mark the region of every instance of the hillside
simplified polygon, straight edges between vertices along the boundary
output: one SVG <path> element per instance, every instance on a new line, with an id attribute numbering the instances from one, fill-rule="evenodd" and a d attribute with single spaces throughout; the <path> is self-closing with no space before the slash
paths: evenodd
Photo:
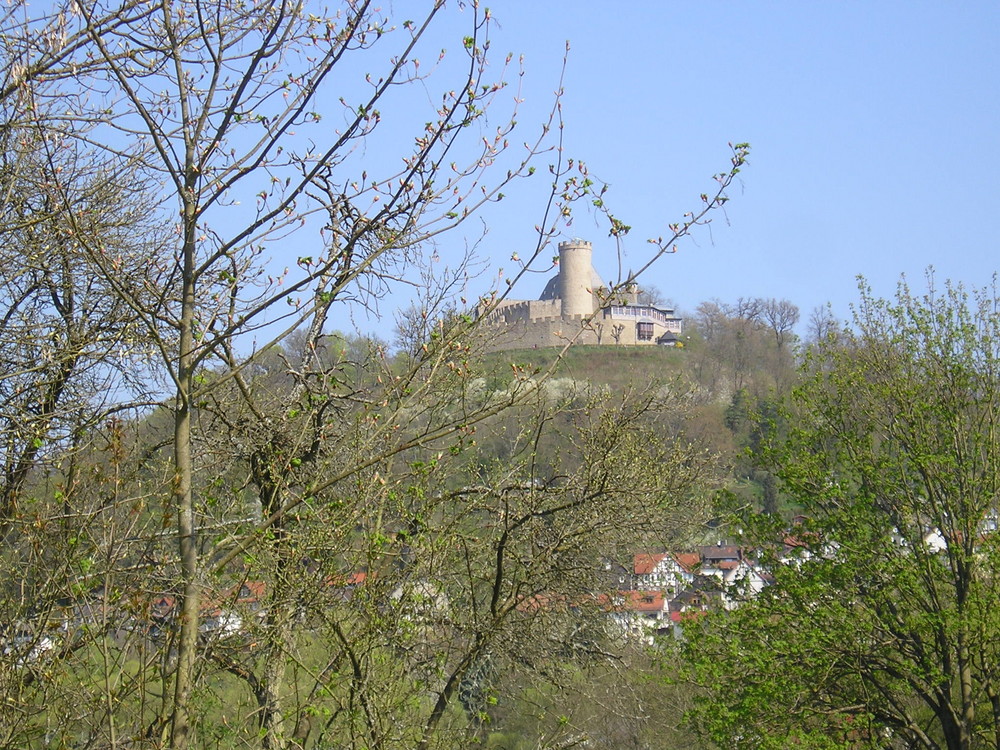
<path id="1" fill-rule="evenodd" d="M 567 351 L 556 367 L 555 375 L 559 377 L 569 377 L 611 387 L 640 386 L 678 374 L 687 368 L 688 351 L 664 347 L 632 347 L 576 346 Z M 513 364 L 533 369 L 545 369 L 556 360 L 561 350 L 556 348 L 510 350 L 489 355 L 488 363 L 496 363 L 497 371 L 507 369 Z"/>

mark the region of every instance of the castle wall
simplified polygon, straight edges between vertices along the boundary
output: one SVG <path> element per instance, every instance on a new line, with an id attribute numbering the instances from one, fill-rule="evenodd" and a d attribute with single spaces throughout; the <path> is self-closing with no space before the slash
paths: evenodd
<path id="1" fill-rule="evenodd" d="M 584 315 L 569 319 L 559 317 L 528 321 L 519 321 L 510 325 L 499 327 L 496 335 L 491 344 L 491 348 L 497 350 L 528 348 L 544 348 L 562 346 L 579 334 L 574 343 L 592 345 L 610 342 L 602 328 L 591 325 L 585 326 Z"/>
<path id="2" fill-rule="evenodd" d="M 494 327 L 496 334 L 491 348 L 503 349 L 563 346 L 571 340 L 578 344 L 635 346 L 655 345 L 660 337 L 667 333 L 680 334 L 681 320 L 673 316 L 673 311 L 639 303 L 640 292 L 636 283 L 616 293 L 614 304 L 599 312 L 599 300 L 594 291 L 603 284 L 593 269 L 591 244 L 580 239 L 559 244 L 559 274 L 549 281 L 540 300 L 511 300 L 500 302 L 496 309 L 483 317 L 484 322 Z"/>
<path id="3" fill-rule="evenodd" d="M 515 300 L 500 302 L 498 307 L 485 318 L 485 322 L 492 324 L 501 324 L 512 325 L 538 319 L 559 317 L 561 313 L 561 305 L 559 300 Z"/>
<path id="4" fill-rule="evenodd" d="M 532 309 L 550 312 L 554 307 L 545 304 L 532 308 L 533 301 L 517 301 L 496 312 L 510 313 L 499 318 L 495 312 L 490 321 L 496 323 L 496 336 L 490 347 L 499 350 L 522 348 L 541 348 L 563 346 L 575 336 L 577 344 L 615 346 L 641 346 L 656 345 L 658 338 L 667 332 L 679 334 L 681 330 L 681 321 L 657 311 L 653 314 L 644 314 L 649 308 L 613 307 L 587 321 L 592 315 L 580 315 L 569 317 L 550 315 L 542 317 L 528 316 Z"/>

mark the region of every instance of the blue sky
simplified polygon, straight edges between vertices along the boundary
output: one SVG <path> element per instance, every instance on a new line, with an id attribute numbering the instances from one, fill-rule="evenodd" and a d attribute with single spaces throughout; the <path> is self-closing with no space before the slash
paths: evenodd
<path id="1" fill-rule="evenodd" d="M 646 279 L 688 313 L 707 298 L 731 302 L 742 296 L 785 297 L 801 307 L 804 320 L 813 308 L 830 301 L 837 316 L 846 317 L 857 294 L 856 276 L 863 273 L 878 295 L 892 295 L 902 272 L 919 288 L 926 268 L 933 265 L 938 276 L 981 286 L 997 271 L 995 206 L 999 193 L 995 162 L 1000 134 L 1000 2 L 671 2 L 621 3 L 557 0 L 535 3 L 498 0 L 489 5 L 500 26 L 493 30 L 492 50 L 525 55 L 525 120 L 540 114 L 557 83 L 565 40 L 571 43 L 564 102 L 567 154 L 586 160 L 592 172 L 611 185 L 610 200 L 619 216 L 634 227 L 625 247 L 632 258 L 641 257 L 647 237 L 660 235 L 714 185 L 710 176 L 728 165 L 728 142 L 750 141 L 753 151 L 725 213 L 657 265 Z M 498 265 L 531 242 L 540 196 L 535 185 L 485 217 L 490 230 L 481 249 Z M 567 233 L 593 241 L 597 270 L 608 277 L 616 274 L 612 241 L 592 220 L 580 215 Z M 513 297 L 537 297 L 545 278 L 529 279 Z M 454 235 L 441 246 L 462 242 Z"/>

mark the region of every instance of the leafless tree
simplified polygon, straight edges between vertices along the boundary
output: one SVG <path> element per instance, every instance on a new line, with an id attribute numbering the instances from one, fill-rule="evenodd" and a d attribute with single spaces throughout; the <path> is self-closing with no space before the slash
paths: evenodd
<path id="1" fill-rule="evenodd" d="M 780 350 L 784 347 L 787 335 L 792 332 L 799 319 L 799 308 L 788 300 L 777 300 L 773 298 L 762 300 L 760 312 L 760 318 L 771 330 L 774 335 L 776 344 Z"/>
<path id="2" fill-rule="evenodd" d="M 639 294 L 639 302 L 640 304 L 671 308 L 672 306 L 670 302 L 664 295 L 660 289 L 652 285 L 644 285 Z"/>
<path id="3" fill-rule="evenodd" d="M 18 515 L 19 498 L 33 469 L 55 457 L 65 459 L 68 443 L 117 410 L 133 406 L 146 384 L 142 379 L 145 332 L 132 309 L 93 268 L 82 249 L 85 243 L 94 243 L 118 257 L 118 273 L 130 275 L 142 267 L 162 235 L 145 218 L 141 194 L 129 193 L 108 180 L 102 163 L 81 155 L 75 144 L 58 135 L 8 130 L 3 165 L 7 197 L 0 223 L 3 246 L 0 267 L 0 362 L 0 418 L 4 439 L 0 452 L 0 522 L 7 524 Z"/>
<path id="4" fill-rule="evenodd" d="M 375 305 L 442 233 L 455 229 L 534 171 L 533 163 L 551 150 L 552 195 L 542 212 L 537 245 L 509 281 L 508 288 L 542 256 L 549 240 L 581 197 L 601 205 L 603 193 L 559 145 L 559 93 L 549 119 L 524 149 L 511 147 L 517 108 L 502 112 L 501 94 L 515 75 L 510 56 L 497 69 L 488 65 L 490 13 L 474 3 L 463 8 L 468 29 L 459 41 L 457 72 L 439 58 L 441 73 L 452 76 L 401 143 L 382 132 L 383 113 L 408 111 L 406 92 L 435 81 L 418 56 L 442 47 L 430 35 L 446 9 L 440 1 L 399 25 L 368 1 L 350 2 L 333 15 L 300 3 L 84 2 L 32 18 L 25 4 L 8 9 L 3 53 L 8 61 L 2 127 L 21 157 L 4 175 L 5 195 L 23 194 L 7 225 L 22 246 L 25 270 L 12 273 L 4 293 L 15 342 L 28 342 L 43 366 L 11 369 L 3 513 L 14 516 L 18 496 L 48 446 L 58 460 L 78 454 L 91 479 L 115 476 L 112 493 L 99 480 L 74 486 L 74 504 L 64 514 L 78 527 L 118 529 L 128 544 L 103 535 L 68 589 L 102 592 L 116 616 L 129 612 L 128 649 L 116 651 L 110 635 L 94 650 L 72 646 L 99 663 L 98 713 L 78 708 L 88 742 L 134 741 L 190 747 L 205 712 L 193 698 L 216 674 L 228 674 L 251 692 L 253 732 L 264 748 L 307 742 L 316 696 L 326 697 L 335 672 L 349 674 L 327 735 L 353 746 L 431 746 L 460 685 L 523 609 L 528 584 L 515 586 L 487 544 L 459 554 L 445 547 L 474 533 L 474 524 L 502 518 L 489 538 L 501 551 L 525 545 L 517 564 L 538 575 L 532 596 L 548 588 L 551 559 L 611 516 L 608 504 L 625 502 L 627 473 L 646 461 L 635 485 L 659 492 L 682 471 L 659 473 L 667 447 L 633 448 L 620 465 L 607 458 L 627 448 L 579 428 L 579 440 L 607 474 L 536 488 L 534 471 L 504 479 L 512 491 L 449 486 L 450 477 L 423 468 L 443 464 L 436 454 L 461 457 L 477 427 L 539 392 L 539 377 L 516 373 L 511 386 L 486 393 L 474 377 L 477 319 L 457 311 L 426 318 L 435 322 L 410 357 L 392 361 L 377 344 L 349 363 L 325 333 L 331 315 L 349 306 Z M 355 607 L 334 607 L 316 630 L 296 631 L 300 615 L 317 618 L 329 604 L 317 594 L 361 568 L 400 584 L 398 599 L 416 606 L 437 596 L 422 581 L 461 581 L 485 631 L 454 622 L 454 649 L 428 648 L 426 632 L 436 614 L 409 614 L 393 626 L 408 631 L 417 660 L 442 660 L 443 682 L 432 684 L 408 669 L 405 683 L 388 692 L 381 678 L 389 655 L 383 610 L 397 589 L 373 586 Z M 216 614 L 249 583 L 266 582 L 260 613 L 247 628 L 260 636 L 252 665 L 221 641 Z M 746 146 L 734 146 L 731 168 L 716 176 L 719 190 L 656 241 L 645 264 L 627 284 L 726 201 L 725 190 L 745 162 Z M 317 666 L 297 649 L 319 631 L 339 646 L 321 673 L 311 675 L 312 696 L 289 705 L 287 671 Z M 389 725 L 404 697 L 434 696 L 422 722 L 397 730 Z M 130 414 L 127 426 L 110 418 L 145 389 L 159 408 Z M 125 608 L 120 593 L 123 571 L 142 571 L 141 594 Z M 553 422 L 542 408 L 518 444 L 531 456 L 530 436 Z M 136 685 L 134 712 L 128 719 L 115 712 L 127 692 L 124 683 Z M 389 575 L 419 552 L 420 578 Z M 409 542 L 425 523 L 439 525 L 424 545 Z M 612 236 L 622 238 L 629 228 L 608 214 Z M 81 435 L 90 441 L 89 451 L 62 450 Z M 26 180 L 27 165 L 40 164 L 38 185 Z M 382 72 L 354 79 L 357 64 Z"/>
<path id="5" fill-rule="evenodd" d="M 825 341 L 838 330 L 839 324 L 829 305 L 825 305 L 815 307 L 810 314 L 808 325 L 808 339 L 810 343 L 821 343 Z"/>
<path id="6" fill-rule="evenodd" d="M 702 303 L 697 309 L 696 323 L 706 345 L 706 356 L 712 361 L 702 368 L 704 384 L 717 388 L 721 373 L 727 374 L 730 396 L 749 386 L 764 390 L 772 386 L 774 377 L 783 378 L 790 377 L 793 370 L 792 353 L 785 344 L 798 319 L 798 308 L 788 301 L 762 298 L 739 298 L 734 304 L 728 304 L 715 300 Z M 773 344 L 768 343 L 769 334 L 773 335 Z"/>

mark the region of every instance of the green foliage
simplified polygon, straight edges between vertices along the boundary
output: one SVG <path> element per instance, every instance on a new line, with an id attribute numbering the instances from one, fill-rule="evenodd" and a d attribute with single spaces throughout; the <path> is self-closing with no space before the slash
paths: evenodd
<path id="1" fill-rule="evenodd" d="M 796 390 L 787 438 L 773 441 L 770 454 L 786 491 L 795 498 L 805 518 L 791 529 L 772 517 L 740 518 L 750 538 L 762 547 L 775 581 L 757 600 L 731 613 L 713 615 L 687 633 L 688 676 L 704 690 L 691 721 L 702 733 L 723 747 L 908 747 L 959 750 L 994 746 L 1000 725 L 997 663 L 1000 623 L 994 612 L 1000 577 L 996 522 L 1000 495 L 1000 301 L 994 288 L 972 292 L 950 285 L 938 292 L 929 278 L 930 291 L 918 297 L 902 284 L 894 301 L 875 299 L 864 286 L 853 329 L 820 345 L 807 365 L 809 378 Z"/>

